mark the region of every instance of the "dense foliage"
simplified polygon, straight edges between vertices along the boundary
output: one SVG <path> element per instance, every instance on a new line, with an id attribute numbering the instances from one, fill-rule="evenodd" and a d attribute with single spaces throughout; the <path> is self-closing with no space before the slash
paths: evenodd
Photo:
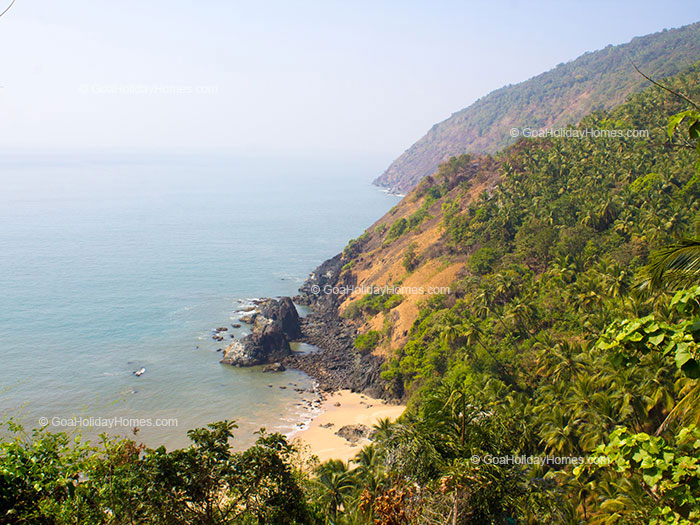
<path id="1" fill-rule="evenodd" d="M 700 54 L 700 24 L 695 24 L 637 38 L 626 44 L 611 46 L 589 53 L 519 84 L 506 86 L 491 93 L 432 127 L 425 135 L 394 161 L 374 183 L 406 192 L 418 184 L 422 178 L 434 173 L 445 158 L 466 153 L 493 153 L 512 143 L 511 128 L 525 128 L 556 127 L 576 122 L 594 110 L 613 107 L 623 102 L 631 93 L 646 88 L 646 82 L 633 69 L 630 60 L 635 62 L 643 71 L 656 77 L 674 75 L 695 62 Z"/>
<path id="2" fill-rule="evenodd" d="M 700 365 L 700 290 L 697 286 L 700 251 L 697 241 L 677 239 L 696 236 L 700 217 L 697 187 L 697 134 L 694 112 L 683 112 L 686 102 L 654 87 L 613 111 L 595 113 L 582 121 L 580 128 L 650 130 L 650 138 L 543 138 L 519 141 L 499 157 L 504 174 L 499 185 L 468 204 L 463 192 L 446 192 L 442 202 L 444 239 L 454 254 L 469 254 L 469 273 L 455 285 L 457 293 L 425 302 L 408 340 L 383 375 L 404 385 L 413 403 L 402 424 L 421 431 L 420 438 L 435 457 L 428 479 L 435 483 L 458 472 L 466 478 L 452 486 L 453 508 L 442 515 L 468 523 L 500 523 L 507 519 L 552 523 L 693 523 L 700 519 L 700 459 L 697 436 Z M 443 417 L 442 424 L 467 425 L 469 438 L 488 421 L 498 421 L 501 437 L 495 442 L 486 435 L 457 454 L 441 449 L 446 431 L 434 419 L 441 402 L 447 407 L 455 396 L 466 399 L 467 423 L 461 422 L 465 409 Z M 583 465 L 510 466 L 486 478 L 469 474 L 474 468 L 466 458 L 483 455 L 486 446 L 499 448 L 498 455 L 514 457 L 524 455 L 599 459 Z M 700 99 L 700 69 L 696 67 L 665 83 L 695 99 Z M 460 183 L 458 170 L 430 182 L 444 189 Z M 421 498 L 437 509 L 443 494 L 435 489 Z M 684 115 L 690 121 L 676 130 L 680 117 L 671 118 L 671 139 L 666 128 L 671 114 Z M 501 494 L 511 475 L 516 484 Z M 412 463 L 404 475 L 420 470 Z"/>

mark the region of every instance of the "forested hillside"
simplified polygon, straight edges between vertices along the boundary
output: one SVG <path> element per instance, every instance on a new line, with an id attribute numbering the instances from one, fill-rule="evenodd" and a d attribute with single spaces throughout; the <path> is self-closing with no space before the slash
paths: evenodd
<path id="1" fill-rule="evenodd" d="M 342 252 L 342 270 L 333 277 L 337 286 L 385 286 L 387 291 L 338 297 L 340 314 L 361 329 L 355 347 L 387 357 L 383 381 L 409 403 L 406 413 L 394 424 L 384 420 L 376 426 L 372 441 L 351 463 L 306 461 L 282 435 L 262 433 L 254 447 L 234 454 L 228 444 L 235 427 L 224 422 L 190 432 L 193 446 L 179 451 L 146 450 L 130 441 L 107 440 L 94 449 L 42 431 L 26 437 L 17 427 L 18 439 L 0 445 L 0 508 L 7 523 L 169 523 L 502 524 L 519 523 L 692 524 L 700 522 L 700 291 L 700 146 L 700 106 L 700 64 L 661 82 L 686 96 L 687 100 L 651 86 L 621 106 L 584 117 L 579 127 L 619 132 L 611 136 L 521 139 L 501 153 L 484 157 L 461 156 L 450 160 Z M 411 288 L 434 286 L 433 293 L 399 292 L 400 286 Z M 626 136 L 625 130 L 649 130 L 649 136 Z"/>
<path id="2" fill-rule="evenodd" d="M 414 187 L 422 178 L 435 172 L 439 164 L 454 156 L 466 153 L 476 154 L 497 152 L 514 141 L 509 132 L 513 128 L 539 128 L 575 124 L 591 111 L 611 108 L 623 102 L 629 94 L 645 87 L 645 80 L 634 71 L 632 60 L 644 71 L 653 76 L 673 75 L 700 59 L 700 22 L 683 27 L 636 38 L 626 44 L 608 47 L 582 56 L 519 84 L 506 86 L 491 93 L 432 127 L 425 135 L 394 161 L 382 175 L 375 180 L 375 184 L 403 193 Z"/>
<path id="3" fill-rule="evenodd" d="M 450 293 L 423 298 L 410 328 L 407 340 L 395 349 L 390 328 L 377 330 L 376 351 L 393 353 L 383 377 L 402 386 L 412 408 L 381 445 L 384 469 L 408 483 L 417 482 L 426 490 L 414 512 L 423 519 L 442 504 L 444 516 L 459 514 L 463 523 L 503 523 L 508 517 L 547 523 L 651 523 L 690 523 L 700 518 L 697 502 L 700 476 L 698 432 L 693 425 L 698 414 L 698 319 L 700 288 L 647 290 L 635 286 L 644 283 L 650 254 L 684 236 L 694 237 L 700 224 L 700 179 L 695 142 L 677 132 L 670 141 L 667 134 L 668 117 L 688 108 L 688 103 L 657 88 L 649 88 L 618 108 L 585 117 L 579 127 L 612 130 L 649 129 L 651 138 L 524 138 L 492 159 L 455 158 L 426 180 L 360 240 L 370 251 L 358 250 L 346 264 L 345 282 L 368 283 L 351 275 L 362 261 L 382 261 L 395 242 L 404 247 L 403 272 L 375 285 L 400 284 L 438 259 L 442 268 L 464 263 Z M 588 465 L 576 468 L 477 464 L 471 456 L 516 456 L 589 457 L 595 453 L 616 462 L 611 468 Z M 700 99 L 700 68 L 696 67 L 665 83 L 695 100 Z M 404 296 L 371 311 L 367 321 L 384 327 L 376 318 L 395 319 L 396 305 L 412 299 Z M 424 228 L 439 230 L 433 243 L 416 250 L 415 240 L 425 236 Z M 369 299 L 357 296 L 344 304 L 345 312 L 359 310 Z M 492 178 L 493 163 L 499 166 L 499 178 Z"/>

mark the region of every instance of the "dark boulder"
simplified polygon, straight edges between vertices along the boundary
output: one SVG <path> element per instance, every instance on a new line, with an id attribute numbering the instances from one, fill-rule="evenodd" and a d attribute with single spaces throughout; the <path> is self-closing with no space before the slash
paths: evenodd
<path id="1" fill-rule="evenodd" d="M 230 344 L 225 350 L 222 363 L 237 366 L 252 366 L 277 362 L 293 353 L 288 342 L 299 337 L 301 333 L 298 314 L 291 300 L 287 296 L 277 300 L 269 299 L 260 303 L 258 312 L 252 315 L 250 321 L 252 325 L 250 334 Z"/>
<path id="2" fill-rule="evenodd" d="M 289 297 L 283 297 L 278 300 L 269 300 L 261 304 L 259 308 L 259 315 L 256 320 L 261 316 L 265 319 L 281 325 L 282 332 L 286 335 L 289 340 L 294 340 L 301 337 L 300 317 L 292 301 Z"/>

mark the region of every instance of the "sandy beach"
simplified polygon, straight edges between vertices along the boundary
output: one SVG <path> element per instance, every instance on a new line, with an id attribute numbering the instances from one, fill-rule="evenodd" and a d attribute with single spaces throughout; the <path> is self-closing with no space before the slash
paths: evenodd
<path id="1" fill-rule="evenodd" d="M 337 459 L 347 461 L 356 455 L 363 446 L 369 443 L 369 439 L 361 439 L 357 444 L 352 445 L 344 438 L 335 434 L 342 426 L 359 424 L 371 427 L 380 419 L 388 417 L 393 421 L 403 413 L 405 406 L 389 404 L 382 400 L 374 399 L 358 393 L 354 393 L 348 390 L 342 390 L 329 395 L 322 405 L 322 413 L 313 419 L 308 428 L 293 437 L 295 441 L 299 440 L 308 446 L 313 454 L 317 455 L 320 460 Z"/>

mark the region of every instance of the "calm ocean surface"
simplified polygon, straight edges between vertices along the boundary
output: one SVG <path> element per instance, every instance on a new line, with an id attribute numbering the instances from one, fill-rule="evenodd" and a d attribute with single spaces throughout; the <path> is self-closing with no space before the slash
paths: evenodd
<path id="1" fill-rule="evenodd" d="M 227 344 L 211 340 L 212 327 L 226 326 L 238 336 L 246 329 L 231 330 L 238 308 L 257 297 L 294 294 L 309 272 L 359 234 L 399 200 L 369 185 L 377 166 L 324 162 L 207 159 L 114 161 L 107 159 L 46 159 L 4 159 L 0 168 L 0 416 L 18 418 L 28 427 L 38 426 L 41 418 L 125 418 L 142 419 L 177 418 L 178 427 L 142 427 L 137 437 L 148 445 L 185 446 L 185 430 L 217 420 L 236 419 L 238 445 L 250 444 L 253 431 L 264 425 L 268 430 L 288 432 L 310 414 L 298 405 L 302 398 L 289 383 L 308 389 L 312 381 L 297 371 L 266 375 L 256 369 L 237 369 L 219 364 L 217 349 Z M 129 427 L 82 429 L 90 437 L 102 431 L 128 435 Z M 141 378 L 131 373 L 142 366 L 148 370 Z"/>

